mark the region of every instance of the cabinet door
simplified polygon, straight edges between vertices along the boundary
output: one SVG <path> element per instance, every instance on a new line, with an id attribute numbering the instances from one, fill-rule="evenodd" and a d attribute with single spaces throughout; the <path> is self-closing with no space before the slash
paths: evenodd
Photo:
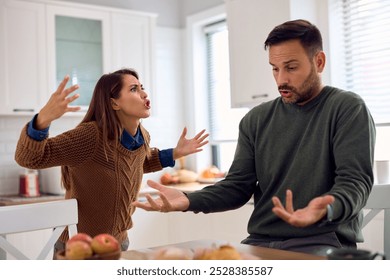
<path id="1" fill-rule="evenodd" d="M 264 50 L 264 43 L 270 31 L 277 25 L 290 19 L 290 1 L 282 0 L 226 0 L 227 14 L 227 18 L 229 33 L 230 64 L 231 78 L 231 101 L 232 107 L 252 107 L 258 104 L 275 98 L 279 96 L 276 84 L 274 80 L 268 58 L 268 52 Z"/>
<path id="2" fill-rule="evenodd" d="M 90 9 L 79 7 L 52 5 L 47 5 L 48 50 L 48 69 L 49 85 L 50 91 L 54 91 L 57 86 L 66 74 L 71 77 L 70 84 L 77 84 L 81 87 L 78 91 L 80 97 L 72 103 L 86 109 L 89 105 L 96 82 L 110 68 L 109 64 L 110 50 L 110 12 L 96 9 L 92 7 Z"/>
<path id="3" fill-rule="evenodd" d="M 0 93 L 2 101 L 0 104 L 0 114 L 22 114 L 27 113 L 31 114 L 39 109 L 43 101 L 41 93 L 46 93 L 47 89 L 46 84 L 46 47 L 44 5 L 40 3 L 36 3 L 20 1 L 9 1 L 2 1 L 0 5 L 0 61 Z"/>
<path id="4" fill-rule="evenodd" d="M 170 223 L 168 222 L 168 218 L 172 213 L 149 212 L 142 209 L 137 209 L 132 216 L 133 223 L 133 227 L 128 231 L 129 243 L 129 250 L 137 249 L 141 249 L 164 245 L 168 244 L 170 239 L 169 232 Z"/>
<path id="5" fill-rule="evenodd" d="M 141 81 L 149 95 L 153 93 L 154 71 L 155 67 L 154 66 L 154 48 L 155 15 L 140 15 L 129 13 L 113 12 L 111 17 L 112 21 L 112 67 L 111 72 L 123 68 L 133 68 L 138 72 L 140 80 Z"/>

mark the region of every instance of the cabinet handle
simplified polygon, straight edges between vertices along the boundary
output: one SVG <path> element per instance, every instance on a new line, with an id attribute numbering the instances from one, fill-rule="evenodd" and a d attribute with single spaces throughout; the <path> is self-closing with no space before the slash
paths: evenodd
<path id="1" fill-rule="evenodd" d="M 21 109 L 15 108 L 17 109 L 13 109 L 13 112 L 34 112 L 34 109 Z"/>
<path id="2" fill-rule="evenodd" d="M 266 92 L 265 94 L 262 94 L 252 95 L 252 99 L 265 98 L 267 98 L 269 96 Z"/>

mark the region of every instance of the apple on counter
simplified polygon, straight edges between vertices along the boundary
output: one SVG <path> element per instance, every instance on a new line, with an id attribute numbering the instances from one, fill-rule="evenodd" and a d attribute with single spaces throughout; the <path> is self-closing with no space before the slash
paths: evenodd
<path id="1" fill-rule="evenodd" d="M 83 241 L 79 240 L 75 240 L 70 243 L 71 244 L 66 244 L 66 248 L 65 253 L 66 258 L 70 260 L 81 260 L 86 259 L 92 257 L 93 253 L 91 246 L 87 243 Z"/>
<path id="2" fill-rule="evenodd" d="M 73 236 L 68 240 L 67 245 L 69 245 L 75 241 L 82 241 L 90 245 L 92 241 L 92 237 L 89 235 L 85 233 L 79 233 Z"/>
<path id="3" fill-rule="evenodd" d="M 120 250 L 120 248 L 119 243 L 116 238 L 109 234 L 99 234 L 92 239 L 91 245 L 92 249 L 95 253 L 100 254 L 115 252 L 119 250 Z"/>
<path id="4" fill-rule="evenodd" d="M 115 237 L 109 234 L 105 233 L 99 234 L 92 238 L 91 236 L 85 233 L 78 233 L 70 238 L 66 243 L 64 252 L 59 252 L 57 255 L 58 259 L 78 260 L 89 259 L 119 259 L 121 251 L 119 242 Z"/>

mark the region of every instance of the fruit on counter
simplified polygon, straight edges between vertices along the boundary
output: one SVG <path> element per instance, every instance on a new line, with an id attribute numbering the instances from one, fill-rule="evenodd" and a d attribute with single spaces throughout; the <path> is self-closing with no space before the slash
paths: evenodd
<path id="1" fill-rule="evenodd" d="M 102 234 L 97 235 L 92 239 L 91 244 L 92 251 L 98 254 L 101 254 L 113 252 L 120 250 L 120 245 L 117 239 L 113 236 L 109 234 L 104 233 Z"/>
<path id="2" fill-rule="evenodd" d="M 221 178 L 225 177 L 226 173 L 221 171 L 219 168 L 213 165 L 207 168 L 201 172 L 201 177 L 204 178 L 210 179 L 215 178 Z"/>
<path id="3" fill-rule="evenodd" d="M 196 182 L 198 178 L 198 174 L 195 172 L 188 170 L 184 169 L 180 169 L 172 173 L 164 173 L 160 178 L 160 182 L 164 185 L 169 185 L 181 183 L 187 183 Z"/>
<path id="4" fill-rule="evenodd" d="M 179 248 L 175 247 L 167 247 L 156 250 L 152 253 L 149 258 L 153 260 L 189 260 L 193 259 L 193 253 L 188 249 Z"/>
<path id="5" fill-rule="evenodd" d="M 171 175 L 173 174 L 168 173 L 164 173 L 160 178 L 160 180 L 161 184 L 166 185 L 176 184 L 179 183 L 179 178 L 176 176 Z"/>
<path id="6" fill-rule="evenodd" d="M 97 235 L 93 238 L 89 235 L 85 233 L 77 233 L 68 240 L 65 245 L 65 251 L 57 252 L 58 259 L 78 260 L 89 259 L 115 259 L 119 258 L 120 254 L 120 245 L 117 239 L 113 236 L 109 234 L 105 233 Z"/>
<path id="7" fill-rule="evenodd" d="M 179 182 L 182 183 L 187 183 L 196 182 L 198 178 L 198 174 L 195 172 L 189 170 L 183 169 L 181 169 L 176 172 L 176 176 L 179 178 Z"/>
<path id="8" fill-rule="evenodd" d="M 242 258 L 241 254 L 232 246 L 228 245 L 222 245 L 218 248 L 214 248 L 212 249 L 208 248 L 200 250 L 197 250 L 194 255 L 194 259 L 199 260 L 241 260 Z"/>
<path id="9" fill-rule="evenodd" d="M 148 259 L 153 260 L 259 260 L 260 258 L 256 256 L 246 253 L 239 252 L 236 248 L 228 244 L 217 246 L 214 243 L 212 247 L 200 248 L 196 248 L 192 249 L 180 247 L 169 246 L 160 248 L 148 253 Z"/>
<path id="10" fill-rule="evenodd" d="M 76 240 L 74 241 L 66 244 L 65 257 L 69 260 L 81 260 L 86 259 L 92 257 L 93 253 L 93 251 L 90 245 L 86 242 L 80 240 Z"/>

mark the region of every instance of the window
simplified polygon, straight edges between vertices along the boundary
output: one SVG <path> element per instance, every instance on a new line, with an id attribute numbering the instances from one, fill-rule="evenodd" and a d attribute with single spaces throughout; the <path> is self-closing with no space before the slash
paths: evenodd
<path id="1" fill-rule="evenodd" d="M 207 74 L 209 129 L 210 134 L 209 138 L 212 149 L 212 163 L 224 171 L 228 170 L 233 159 L 238 135 L 238 125 L 243 116 L 247 113 L 248 109 L 242 108 L 231 108 L 230 99 L 230 82 L 229 59 L 228 32 L 225 20 L 205 26 L 204 30 L 206 38 L 207 50 Z"/>
<path id="2" fill-rule="evenodd" d="M 381 123 L 390 122 L 390 97 L 387 80 L 390 76 L 390 38 L 389 34 L 390 26 L 390 1 L 386 0 L 330 0 L 330 27 L 332 46 L 331 45 L 333 63 L 332 72 L 339 77 L 331 80 L 339 80 L 335 83 L 346 89 L 354 92 L 362 96 L 370 110 L 376 123 Z"/>

